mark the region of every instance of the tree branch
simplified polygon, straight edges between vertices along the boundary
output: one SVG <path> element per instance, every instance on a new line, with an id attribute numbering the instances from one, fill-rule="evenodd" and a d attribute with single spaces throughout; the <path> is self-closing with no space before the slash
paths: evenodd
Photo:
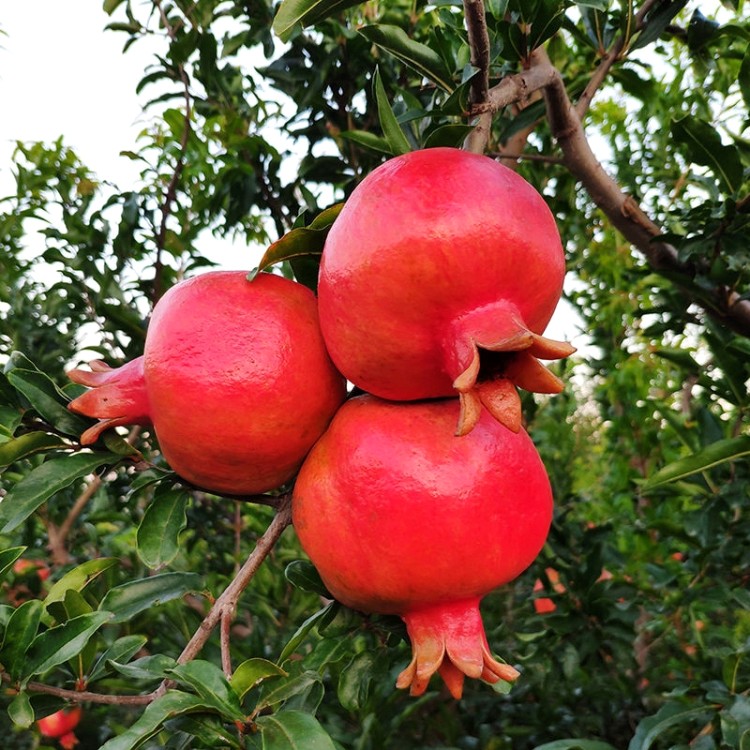
<path id="1" fill-rule="evenodd" d="M 471 102 L 478 105 L 487 102 L 489 87 L 490 52 L 490 42 L 486 22 L 485 9 L 483 0 L 463 0 L 464 12 L 469 44 L 471 51 L 471 63 L 479 72 L 472 81 L 471 92 Z M 475 153 L 484 153 L 489 140 L 492 122 L 491 112 L 484 112 L 479 114 L 476 126 L 466 139 L 465 148 Z"/>

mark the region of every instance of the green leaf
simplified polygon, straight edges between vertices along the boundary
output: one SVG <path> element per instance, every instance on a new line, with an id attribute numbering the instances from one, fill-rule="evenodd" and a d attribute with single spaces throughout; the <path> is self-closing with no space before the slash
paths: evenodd
<path id="1" fill-rule="evenodd" d="M 176 661 L 172 658 L 162 654 L 143 657 L 130 663 L 123 663 L 114 660 L 110 660 L 111 667 L 119 673 L 131 680 L 144 681 L 161 681 L 166 679 L 168 672 L 176 666 Z"/>
<path id="2" fill-rule="evenodd" d="M 666 2 L 657 3 L 652 10 L 646 16 L 643 30 L 635 37 L 631 43 L 631 51 L 646 46 L 660 37 L 672 21 L 675 16 L 687 5 L 687 0 L 666 0 Z"/>
<path id="3" fill-rule="evenodd" d="M 421 75 L 450 93 L 456 88 L 451 74 L 440 55 L 431 48 L 410 38 L 402 28 L 398 26 L 385 24 L 363 26 L 357 30 L 369 41 L 390 53 Z"/>
<path id="4" fill-rule="evenodd" d="M 110 662 L 127 662 L 148 643 L 148 637 L 139 635 L 127 635 L 118 639 L 105 651 L 100 656 L 89 672 L 88 677 L 88 682 L 92 682 L 98 679 L 114 668 L 110 666 Z"/>
<path id="5" fill-rule="evenodd" d="M 0 552 L 0 579 L 9 571 L 16 561 L 20 558 L 27 548 L 23 546 L 16 546 L 18 547 L 7 548 L 1 551 Z"/>
<path id="6" fill-rule="evenodd" d="M 742 166 L 738 149 L 734 144 L 723 144 L 719 133 L 706 122 L 694 117 L 687 116 L 672 122 L 671 127 L 672 134 L 676 141 L 686 146 L 688 155 L 692 162 L 709 167 L 722 183 L 728 192 L 735 192 L 740 186 L 742 179 Z"/>
<path id="7" fill-rule="evenodd" d="M 37 636 L 29 649 L 28 658 L 23 670 L 24 676 L 28 677 L 44 673 L 76 656 L 80 653 L 97 630 L 105 623 L 111 620 L 112 616 L 110 612 L 103 612 L 99 611 L 76 617 Z"/>
<path id="8" fill-rule="evenodd" d="M 315 672 L 309 671 L 305 671 L 300 674 L 281 681 L 275 681 L 272 687 L 268 689 L 264 686 L 263 694 L 256 707 L 256 711 L 270 707 L 277 706 L 295 696 L 303 693 L 309 690 L 312 685 L 321 682 L 321 676 Z"/>
<path id="9" fill-rule="evenodd" d="M 353 6 L 361 4 L 364 0 L 283 0 L 273 21 L 272 29 L 282 41 L 288 41 L 296 28 L 311 25 L 332 15 Z"/>
<path id="10" fill-rule="evenodd" d="M 337 696 L 341 705 L 349 711 L 355 713 L 363 709 L 369 696 L 375 659 L 374 653 L 370 651 L 363 651 L 353 656 L 349 664 L 342 670 L 337 687 Z"/>
<path id="11" fill-rule="evenodd" d="M 340 135 L 344 138 L 352 141 L 364 147 L 377 152 L 391 154 L 390 147 L 385 138 L 369 132 L 361 130 L 349 130 L 342 131 Z"/>
<path id="12" fill-rule="evenodd" d="M 705 719 L 714 713 L 714 709 L 710 706 L 700 706 L 687 708 L 683 705 L 674 703 L 666 703 L 655 715 L 642 720 L 637 727 L 635 733 L 628 746 L 628 750 L 648 750 L 654 742 L 665 731 L 675 725 L 700 718 Z"/>
<path id="13" fill-rule="evenodd" d="M 34 431 L 20 436 L 0 444 L 0 467 L 9 465 L 21 459 L 41 451 L 70 447 L 61 437 L 42 431 Z"/>
<path id="14" fill-rule="evenodd" d="M 606 742 L 596 740 L 574 739 L 562 739 L 536 746 L 533 750 L 616 750 L 613 746 Z"/>
<path id="15" fill-rule="evenodd" d="M 655 473 L 643 486 L 644 491 L 648 491 L 658 486 L 681 479 L 687 476 L 710 469 L 725 462 L 737 460 L 750 454 L 750 436 L 738 436 L 717 441 L 690 456 L 678 460 L 664 467 Z"/>
<path id="16" fill-rule="evenodd" d="M 301 590 L 317 594 L 326 598 L 333 598 L 323 582 L 318 572 L 312 564 L 305 560 L 295 560 L 288 564 L 284 570 L 284 574 L 287 580 L 293 585 Z"/>
<path id="17" fill-rule="evenodd" d="M 31 705 L 28 693 L 24 691 L 17 694 L 11 702 L 8 708 L 8 714 L 12 722 L 21 729 L 26 729 L 30 728 L 34 721 L 35 717 L 34 711 Z"/>
<path id="18" fill-rule="evenodd" d="M 15 368 L 6 374 L 8 381 L 20 392 L 24 395 L 34 409 L 48 423 L 66 434 L 77 437 L 89 426 L 88 422 L 67 409 L 67 405 L 70 401 L 48 376 L 37 370 Z"/>
<path id="19" fill-rule="evenodd" d="M 111 15 L 125 0 L 104 0 L 103 5 L 103 9 L 106 14 Z"/>
<path id="20" fill-rule="evenodd" d="M 35 468 L 12 488 L 0 504 L 0 527 L 3 534 L 15 529 L 54 494 L 66 488 L 107 463 L 114 463 L 112 454 L 94 453 L 80 453 L 72 455 L 67 455 L 51 459 Z"/>
<path id="21" fill-rule="evenodd" d="M 114 613 L 113 623 L 125 622 L 141 612 L 159 604 L 182 597 L 188 593 L 199 591 L 202 585 L 201 578 L 198 574 L 192 573 L 175 572 L 157 575 L 125 583 L 110 590 L 105 596 L 100 604 L 100 610 Z"/>
<path id="22" fill-rule="evenodd" d="M 154 494 L 153 500 L 146 509 L 138 528 L 136 540 L 138 556 L 149 568 L 160 568 L 170 563 L 180 553 L 179 538 L 187 523 L 186 509 L 190 500 L 190 494 L 182 488 L 160 488 Z"/>
<path id="23" fill-rule="evenodd" d="M 446 147 L 459 147 L 467 136 L 475 127 L 471 125 L 457 124 L 447 124 L 437 128 L 430 133 L 424 142 L 423 148 Z"/>
<path id="24" fill-rule="evenodd" d="M 287 677 L 288 673 L 271 661 L 261 658 L 251 658 L 240 664 L 235 670 L 229 681 L 232 688 L 241 701 L 249 690 L 270 678 L 282 676 Z"/>
<path id="25" fill-rule="evenodd" d="M 297 648 L 305 639 L 311 630 L 318 624 L 341 606 L 336 602 L 332 602 L 322 609 L 318 611 L 306 619 L 298 628 L 284 647 L 279 657 L 279 663 L 282 663 L 292 655 Z"/>
<path id="26" fill-rule="evenodd" d="M 51 587 L 44 601 L 45 606 L 58 601 L 63 601 L 68 590 L 82 591 L 87 585 L 105 571 L 120 563 L 117 558 L 97 558 L 83 563 L 69 571 Z"/>
<path id="27" fill-rule="evenodd" d="M 317 720 L 312 715 L 298 711 L 280 711 L 270 716 L 263 716 L 258 718 L 257 722 L 262 734 L 262 750 L 337 750 L 333 741 Z"/>
<path id="28" fill-rule="evenodd" d="M 194 695 L 174 690 L 170 690 L 147 706 L 140 718 L 127 730 L 102 745 L 98 750 L 132 750 L 159 732 L 165 721 L 187 713 L 206 709 L 200 698 Z"/>
<path id="29" fill-rule="evenodd" d="M 19 606 L 12 614 L 5 630 L 3 646 L 0 650 L 0 662 L 14 680 L 21 677 L 26 660 L 26 654 L 37 635 L 44 609 L 40 600 L 32 599 Z"/>
<path id="30" fill-rule="evenodd" d="M 408 153 L 411 149 L 409 144 L 397 120 L 389 102 L 380 76 L 379 69 L 376 68 L 373 81 L 377 104 L 379 117 L 381 128 L 388 143 L 392 154 L 397 155 Z"/>
<path id="31" fill-rule="evenodd" d="M 739 70 L 738 77 L 738 81 L 740 89 L 746 109 L 750 109 L 750 45 L 748 45 L 742 60 Z"/>
<path id="32" fill-rule="evenodd" d="M 245 715 L 240 706 L 239 698 L 220 668 L 211 662 L 196 659 L 185 664 L 178 665 L 170 671 L 170 675 L 180 682 L 192 688 L 203 700 L 205 705 L 213 708 L 223 716 L 230 721 L 245 721 Z"/>

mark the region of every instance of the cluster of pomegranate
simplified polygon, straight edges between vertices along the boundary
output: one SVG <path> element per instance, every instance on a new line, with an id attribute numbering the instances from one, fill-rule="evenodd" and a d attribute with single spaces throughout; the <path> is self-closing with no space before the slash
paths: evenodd
<path id="1" fill-rule="evenodd" d="M 372 172 L 354 191 L 330 230 L 321 259 L 318 298 L 296 282 L 265 273 L 248 282 L 245 273 L 211 272 L 174 286 L 155 306 L 142 357 L 114 370 L 101 363 L 69 373 L 73 381 L 93 387 L 71 403 L 72 410 L 102 420 L 80 438 L 90 445 L 109 427 L 128 424 L 152 425 L 164 456 L 175 471 L 193 484 L 223 495 L 245 495 L 270 490 L 293 480 L 293 522 L 301 543 L 334 597 L 363 612 L 397 614 L 406 622 L 414 657 L 396 683 L 416 695 L 423 693 L 436 671 L 458 699 L 466 676 L 491 682 L 515 680 L 519 672 L 492 656 L 479 613 L 480 598 L 526 570 L 543 546 L 552 518 L 552 493 L 544 466 L 523 425 L 517 387 L 546 394 L 562 390 L 562 382 L 538 361 L 569 356 L 573 347 L 542 336 L 563 290 L 564 256 L 555 222 L 542 197 L 520 176 L 489 158 L 454 149 L 435 148 L 393 158 Z M 346 380 L 367 393 L 346 400 Z"/>

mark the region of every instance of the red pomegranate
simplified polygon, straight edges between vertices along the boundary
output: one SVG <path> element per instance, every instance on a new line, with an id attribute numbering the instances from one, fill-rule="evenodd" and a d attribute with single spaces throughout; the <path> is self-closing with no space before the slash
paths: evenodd
<path id="1" fill-rule="evenodd" d="M 520 401 L 514 386 L 542 393 L 559 392 L 564 385 L 536 359 L 559 359 L 575 351 L 570 345 L 542 337 L 561 294 L 566 262 L 555 220 L 540 194 L 516 173 L 487 157 L 452 148 L 433 148 L 395 157 L 371 172 L 353 192 L 329 232 L 322 256 L 318 292 L 322 332 L 334 363 L 347 378 L 362 389 L 380 397 L 400 401 L 460 394 L 462 407 L 457 433 L 464 434 L 473 427 L 483 406 L 510 429 L 519 430 L 521 423 Z"/>
<path id="2" fill-rule="evenodd" d="M 180 283 L 168 291 L 156 306 L 149 324 L 144 355 L 114 370 L 99 362 L 91 363 L 91 371 L 76 369 L 67 374 L 75 382 L 94 387 L 69 404 L 73 411 L 103 420 L 81 436 L 81 443 L 91 444 L 109 427 L 130 424 L 153 425 L 166 461 L 178 474 L 198 486 L 221 494 L 239 495 L 266 491 L 289 481 L 345 397 L 345 382 L 329 359 L 320 333 L 315 295 L 307 288 L 284 278 L 264 273 L 249 282 L 244 272 L 210 272 Z"/>
<path id="3" fill-rule="evenodd" d="M 60 710 L 48 716 L 38 720 L 37 725 L 42 735 L 46 737 L 57 739 L 61 746 L 66 750 L 71 750 L 78 744 L 78 740 L 73 731 L 80 721 L 82 714 L 82 710 L 80 705 L 76 705 L 71 710 Z"/>
<path id="4" fill-rule="evenodd" d="M 483 411 L 471 433 L 459 440 L 450 433 L 459 411 L 458 398 L 395 404 L 367 395 L 348 400 L 306 459 L 295 483 L 292 505 L 294 525 L 302 545 L 333 595 L 347 606 L 365 612 L 399 614 L 405 621 L 413 649 L 413 659 L 397 680 L 398 687 L 409 687 L 412 695 L 421 695 L 437 670 L 456 699 L 461 697 L 465 675 L 491 682 L 515 680 L 519 672 L 491 656 L 478 608 L 483 595 L 517 577 L 534 559 L 544 544 L 551 523 L 552 497 L 547 474 L 532 441 L 523 429 L 513 434 Z"/>

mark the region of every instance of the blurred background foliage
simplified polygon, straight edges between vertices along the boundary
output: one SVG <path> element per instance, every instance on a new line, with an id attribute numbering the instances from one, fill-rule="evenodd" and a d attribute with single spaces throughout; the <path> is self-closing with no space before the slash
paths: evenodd
<path id="1" fill-rule="evenodd" d="M 725 317 L 715 290 L 747 300 L 750 269 L 748 104 L 750 100 L 750 25 L 739 0 L 718 2 L 585 0 L 486 0 L 486 20 L 491 47 L 490 85 L 527 68 L 531 50 L 543 45 L 575 101 L 612 51 L 618 56 L 583 117 L 590 147 L 625 193 L 635 196 L 678 253 L 681 272 L 651 267 L 645 255 L 625 241 L 563 164 L 538 95 L 496 112 L 487 149 L 541 190 L 558 220 L 569 265 L 563 325 L 580 352 L 554 367 L 568 384 L 564 395 L 523 397 L 527 424 L 549 470 L 557 501 L 553 531 L 539 560 L 516 582 L 486 597 L 483 612 L 491 648 L 519 667 L 523 676 L 508 693 L 474 682 L 456 704 L 439 685 L 417 700 L 394 689 L 395 676 L 409 659 L 404 629 L 397 619 L 366 617 L 330 603 L 288 528 L 240 601 L 230 640 L 236 680 L 224 680 L 217 634 L 187 670 L 175 661 L 274 515 L 269 508 L 199 493 L 168 472 L 148 431 L 131 434 L 140 458 L 113 437 L 92 456 L 75 452 L 80 423 L 64 410 L 74 392 L 65 369 L 98 356 L 114 365 L 141 353 L 150 308 L 173 283 L 214 266 L 204 251 L 206 237 L 248 245 L 248 259 L 344 198 L 374 166 L 401 150 L 464 142 L 473 73 L 462 4 L 456 0 L 341 2 L 242 0 L 106 0 L 102 17 L 117 45 L 157 39 L 161 47 L 138 86 L 149 119 L 137 142 L 122 147 L 141 170 L 137 185 L 117 186 L 88 169 L 65 142 L 18 143 L 12 166 L 16 189 L 0 201 L 0 478 L 0 491 L 15 502 L 0 504 L 2 668 L 8 714 L 0 719 L 6 747 L 39 747 L 33 719 L 66 703 L 44 686 L 123 696 L 145 696 L 167 678 L 177 680 L 174 703 L 86 702 L 77 735 L 82 748 L 172 747 L 519 750 L 526 749 L 750 748 L 750 536 L 749 329 Z M 277 270 L 314 286 L 315 258 L 278 264 Z M 20 555 L 51 567 L 49 580 L 12 568 Z M 147 509 L 174 509 L 171 527 Z M 98 621 L 102 610 L 117 612 L 115 621 Z M 249 720 L 244 733 L 237 732 L 238 713 Z"/>

